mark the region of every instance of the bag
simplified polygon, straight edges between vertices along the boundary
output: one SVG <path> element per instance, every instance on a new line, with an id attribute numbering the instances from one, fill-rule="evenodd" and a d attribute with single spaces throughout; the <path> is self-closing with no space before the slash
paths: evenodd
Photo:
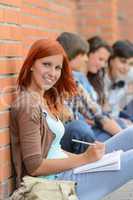
<path id="1" fill-rule="evenodd" d="M 75 182 L 71 181 L 53 180 L 47 180 L 43 178 L 42 178 L 26 176 L 23 179 L 23 181 L 20 188 L 16 190 L 10 198 L 10 200 L 78 200 L 78 198 L 75 191 Z"/>

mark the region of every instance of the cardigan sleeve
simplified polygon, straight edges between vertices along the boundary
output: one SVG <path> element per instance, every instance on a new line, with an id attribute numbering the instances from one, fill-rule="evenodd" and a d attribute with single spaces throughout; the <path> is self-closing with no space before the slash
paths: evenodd
<path id="1" fill-rule="evenodd" d="M 31 173 L 39 167 L 41 163 L 43 158 L 42 159 L 41 142 L 40 123 L 40 110 L 38 105 L 33 106 L 35 105 L 29 103 L 29 105 L 23 104 L 20 106 L 17 112 L 17 118 L 18 132 L 19 136 L 18 134 L 20 144 L 20 148 L 22 156 L 22 159 L 26 169 L 27 173 L 29 174 Z"/>

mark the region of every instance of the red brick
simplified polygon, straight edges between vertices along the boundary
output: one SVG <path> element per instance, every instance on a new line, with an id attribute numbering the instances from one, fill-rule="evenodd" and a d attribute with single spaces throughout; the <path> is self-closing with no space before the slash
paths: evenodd
<path id="1" fill-rule="evenodd" d="M 16 95 L 15 92 L 13 93 L 14 92 L 7 94 L 6 93 L 2 95 L 0 95 L 0 109 L 1 111 L 7 109 L 9 109 Z"/>
<path id="2" fill-rule="evenodd" d="M 21 12 L 19 10 L 17 11 L 8 9 L 6 10 L 5 8 L 4 13 L 4 22 L 12 23 L 19 24 L 21 23 L 21 14 L 20 16 Z"/>
<path id="3" fill-rule="evenodd" d="M 9 126 L 9 111 L 5 111 L 5 112 L 0 113 L 0 128 L 10 127 Z"/>
<path id="4" fill-rule="evenodd" d="M 0 58 L 0 74 L 5 74 L 14 73 L 18 73 L 20 70 L 22 64 L 22 60 L 8 59 L 1 60 Z"/>
<path id="5" fill-rule="evenodd" d="M 16 7 L 20 7 L 22 2 L 21 0 L 1 0 L 0 2 L 8 5 L 12 5 Z"/>
<path id="6" fill-rule="evenodd" d="M 0 132 L 0 146 L 8 145 L 10 142 L 9 129 L 4 129 L 4 130 Z"/>
<path id="7" fill-rule="evenodd" d="M 1 148 L 0 149 L 0 166 L 4 165 L 8 165 L 6 164 L 11 163 L 11 156 L 10 147 L 9 146 L 7 147 L 3 148 L 5 147 Z"/>
<path id="8" fill-rule="evenodd" d="M 12 168 L 11 163 L 9 164 L 10 163 L 5 163 L 7 164 L 0 165 L 0 182 L 1 182 L 8 178 L 12 176 Z"/>
<path id="9" fill-rule="evenodd" d="M 13 43 L 1 43 L 0 46 L 0 56 L 22 56 L 23 48 L 22 50 L 22 45 L 21 44 Z"/>
<path id="10" fill-rule="evenodd" d="M 2 22 L 4 18 L 4 13 L 3 9 L 0 9 L 0 22 Z"/>
<path id="11" fill-rule="evenodd" d="M 118 9 L 117 7 L 118 13 L 117 12 L 118 16 L 118 24 L 119 34 L 119 38 L 129 39 L 129 40 L 133 41 L 133 33 L 132 29 L 133 25 L 133 19 L 132 21 L 133 15 L 133 11 L 132 9 L 133 5 L 133 1 L 131 0 L 123 1 L 125 0 L 118 0 Z"/>
<path id="12" fill-rule="evenodd" d="M 0 29 L 0 39 L 4 39 L 7 40 L 5 39 L 12 40 L 12 39 L 15 40 L 22 40 L 23 36 L 22 35 L 22 30 L 20 26 L 11 26 L 7 25 L 9 26 L 5 25 L 7 26 L 1 26 Z"/>
<path id="13" fill-rule="evenodd" d="M 5 78 L 0 78 L 0 86 L 1 94 L 5 94 L 6 93 L 10 90 L 11 90 L 15 89 L 13 88 L 16 87 L 16 76 L 14 77 L 13 75 L 13 77 L 9 75 L 9 77 Z"/>

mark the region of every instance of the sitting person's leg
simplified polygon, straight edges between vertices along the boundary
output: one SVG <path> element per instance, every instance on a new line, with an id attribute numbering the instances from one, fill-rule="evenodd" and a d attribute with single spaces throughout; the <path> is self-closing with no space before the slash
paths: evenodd
<path id="1" fill-rule="evenodd" d="M 94 142 L 95 140 L 95 135 L 92 129 L 88 124 L 81 120 L 75 120 L 66 124 L 65 125 L 65 133 L 61 141 L 61 145 L 62 149 L 63 149 L 69 152 L 74 153 L 81 153 L 85 151 L 88 146 L 88 145 L 83 144 L 74 142 L 73 143 L 72 139 L 76 139 L 88 142 Z"/>
<path id="2" fill-rule="evenodd" d="M 132 121 L 133 123 L 133 100 L 131 101 L 130 102 L 120 113 L 120 117 L 122 117 Z"/>
<path id="3" fill-rule="evenodd" d="M 62 149 L 63 149 L 69 152 L 78 154 L 84 152 L 87 148 L 89 146 L 84 144 L 73 142 L 72 139 L 76 139 L 88 142 L 93 142 L 96 140 L 103 142 L 104 142 L 112 137 L 113 136 L 104 131 L 99 129 L 93 128 L 90 126 L 85 122 L 81 120 L 75 120 L 71 122 L 70 122 L 65 125 L 65 133 L 61 141 L 61 145 Z M 113 137 L 115 137 L 114 135 Z"/>
<path id="4" fill-rule="evenodd" d="M 61 145 L 62 149 L 63 149 L 69 152 L 78 154 L 83 152 L 87 149 L 88 145 L 83 144 L 74 142 L 71 140 L 74 139 L 81 140 L 87 142 L 93 142 L 96 140 L 103 142 L 113 136 L 104 131 L 99 129 L 93 128 L 84 121 L 82 120 L 75 120 L 71 122 L 70 122 L 65 125 L 65 133 L 61 141 Z"/>
<path id="5" fill-rule="evenodd" d="M 117 118 L 116 119 L 117 123 L 119 124 L 122 129 L 124 129 L 128 127 L 128 125 L 125 119 L 119 117 Z"/>
<path id="6" fill-rule="evenodd" d="M 71 172 L 71 170 L 67 172 L 61 173 L 58 178 L 58 179 L 73 180 L 77 182 L 77 193 L 79 197 L 80 200 L 89 200 L 87 199 L 97 200 L 101 199 L 106 195 L 110 193 L 132 179 L 133 179 L 133 171 L 132 173 L 133 165 L 133 127 L 131 128 L 126 129 L 119 134 L 111 138 L 105 142 L 106 144 L 106 152 L 110 152 L 115 150 L 122 149 L 125 151 L 121 156 L 121 169 L 117 171 L 99 172 L 91 173 L 77 174 L 73 174 L 73 169 Z"/>
<path id="7" fill-rule="evenodd" d="M 126 151 L 132 149 L 133 149 L 133 126 L 130 127 L 123 130 L 123 131 L 116 135 L 112 137 L 108 140 L 105 142 L 107 147 L 106 150 L 106 152 L 110 152 L 116 150 L 123 149 L 121 150 Z"/>
<path id="8" fill-rule="evenodd" d="M 94 136 L 95 134 L 95 139 L 99 141 L 104 142 L 112 137 L 112 135 L 107 132 L 103 130 L 101 130 L 97 128 L 93 128 Z"/>

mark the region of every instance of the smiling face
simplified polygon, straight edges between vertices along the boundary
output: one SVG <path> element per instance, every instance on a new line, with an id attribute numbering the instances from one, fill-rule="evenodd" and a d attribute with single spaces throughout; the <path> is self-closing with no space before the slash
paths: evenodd
<path id="1" fill-rule="evenodd" d="M 101 68 L 105 67 L 109 58 L 110 54 L 108 50 L 103 47 L 100 48 L 94 52 L 90 53 L 88 57 L 89 58 L 88 61 L 88 72 L 93 73 L 91 74 L 96 74 Z"/>
<path id="2" fill-rule="evenodd" d="M 60 55 L 56 55 L 45 57 L 35 60 L 35 61 L 31 69 L 32 74 L 31 79 L 31 81 L 30 88 L 33 88 L 31 89 L 37 91 L 35 92 L 43 93 L 53 87 L 59 79 L 61 75 L 63 61 L 63 57 L 60 53 Z"/>
<path id="3" fill-rule="evenodd" d="M 123 80 L 126 76 L 129 70 L 129 65 L 128 61 L 129 59 L 117 57 L 113 59 L 112 59 L 110 63 L 110 70 L 112 79 L 116 81 L 117 80 Z"/>

